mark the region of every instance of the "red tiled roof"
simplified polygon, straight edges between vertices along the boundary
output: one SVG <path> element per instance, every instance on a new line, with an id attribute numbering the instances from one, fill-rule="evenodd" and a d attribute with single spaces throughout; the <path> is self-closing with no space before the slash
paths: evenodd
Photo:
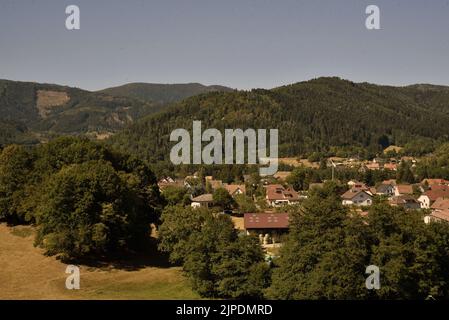
<path id="1" fill-rule="evenodd" d="M 202 194 L 192 199 L 192 202 L 213 202 L 213 195 L 211 194 Z"/>
<path id="2" fill-rule="evenodd" d="M 449 198 L 439 198 L 437 199 L 436 199 L 434 203 L 433 203 L 431 207 L 432 209 L 441 210 L 449 210 Z"/>
<path id="3" fill-rule="evenodd" d="M 239 188 L 242 192 L 244 194 L 246 193 L 246 189 L 245 185 L 231 184 L 225 184 L 224 187 L 232 196 Z"/>
<path id="4" fill-rule="evenodd" d="M 434 184 L 436 185 L 431 185 L 430 188 L 430 190 L 438 190 L 442 191 L 449 190 L 449 186 L 447 185 L 440 185 Z"/>
<path id="5" fill-rule="evenodd" d="M 275 184 L 271 185 L 267 185 L 266 188 L 266 197 L 269 201 L 282 200 L 298 201 L 299 200 L 299 196 L 297 192 L 290 188 L 285 189 L 282 185 L 278 184 Z"/>
<path id="6" fill-rule="evenodd" d="M 428 196 L 431 201 L 435 201 L 439 198 L 449 198 L 449 186 L 448 188 L 439 190 L 428 190 L 428 191 L 423 194 L 427 196 Z"/>
<path id="7" fill-rule="evenodd" d="M 347 191 L 340 197 L 345 200 L 351 200 L 357 195 L 362 192 L 367 193 L 371 198 L 371 195 L 364 190 L 356 189 L 351 189 Z"/>
<path id="8" fill-rule="evenodd" d="M 401 194 L 413 194 L 413 186 L 411 185 L 397 185 L 396 188 L 400 195 Z"/>
<path id="9" fill-rule="evenodd" d="M 268 229 L 273 228 L 280 229 L 284 229 L 288 228 L 289 224 L 289 217 L 288 213 L 244 213 L 244 225 L 245 229 Z"/>
<path id="10" fill-rule="evenodd" d="M 430 216 L 440 220 L 443 220 L 449 222 L 449 210 L 444 210 L 440 211 L 435 211 L 430 214 Z"/>

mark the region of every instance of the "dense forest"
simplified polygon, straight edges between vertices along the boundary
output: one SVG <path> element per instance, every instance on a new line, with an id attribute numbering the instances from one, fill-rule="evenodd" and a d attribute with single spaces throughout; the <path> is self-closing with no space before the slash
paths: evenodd
<path id="1" fill-rule="evenodd" d="M 163 84 L 141 83 L 130 83 L 121 86 L 109 88 L 97 92 L 107 94 L 112 96 L 123 97 L 129 97 L 139 99 L 150 102 L 156 102 L 164 104 L 180 101 L 186 98 L 199 94 L 217 91 L 229 92 L 233 90 L 223 86 L 215 85 L 207 86 L 197 83 L 175 84 Z"/>
<path id="2" fill-rule="evenodd" d="M 0 221 L 5 221 L 10 224 L 33 224 L 37 226 L 36 244 L 44 248 L 47 254 L 56 255 L 62 259 L 80 258 L 91 255 L 100 255 L 139 247 L 148 235 L 150 223 L 157 221 L 162 204 L 154 174 L 145 163 L 127 155 L 114 152 L 86 139 L 65 137 L 33 147 L 14 145 L 7 146 L 0 152 Z"/>
<path id="3" fill-rule="evenodd" d="M 256 89 L 251 91 L 215 92 L 191 97 L 161 112 L 141 120 L 111 138 L 110 142 L 117 147 L 149 160 L 160 161 L 167 160 L 170 148 L 174 143 L 169 142 L 170 133 L 177 128 L 182 128 L 192 131 L 192 120 L 201 120 L 204 128 L 216 128 L 220 130 L 227 128 L 279 129 L 280 156 L 297 156 L 317 152 L 325 152 L 335 147 L 363 149 L 373 154 L 392 144 L 405 145 L 427 145 L 448 140 L 449 134 L 449 89 L 445 87 L 418 85 L 406 87 L 381 86 L 364 83 L 355 83 L 337 78 L 321 78 L 269 90 Z"/>
<path id="4" fill-rule="evenodd" d="M 88 134 L 94 138 L 98 138 L 97 134 L 106 134 L 104 138 L 131 124 L 138 119 L 164 109 L 168 104 L 196 94 L 221 90 L 226 91 L 232 90 L 221 86 L 205 86 L 198 84 L 161 85 L 153 84 L 130 84 L 94 92 L 58 85 L 0 80 L 0 112 L 2 116 L 0 123 L 0 145 L 5 145 L 10 143 L 33 144 L 50 139 L 61 134 L 71 135 Z"/>

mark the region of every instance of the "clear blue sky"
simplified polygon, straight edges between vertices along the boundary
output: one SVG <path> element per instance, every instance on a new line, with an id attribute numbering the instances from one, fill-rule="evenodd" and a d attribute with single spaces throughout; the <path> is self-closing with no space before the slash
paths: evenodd
<path id="1" fill-rule="evenodd" d="M 338 76 L 358 82 L 362 81 L 398 85 L 417 83 L 449 84 L 449 0 L 369 0 L 276 0 L 146 0 L 0 0 L 0 78 L 16 80 L 56 83 L 93 90 L 130 82 L 180 83 L 199 82 L 206 84 L 220 84 L 243 89 L 259 87 L 269 88 L 321 76 Z M 81 12 L 81 31 L 69 31 L 65 29 L 65 7 L 71 4 L 79 5 Z M 381 11 L 381 30 L 366 30 L 365 25 L 365 7 L 370 4 L 377 4 Z"/>

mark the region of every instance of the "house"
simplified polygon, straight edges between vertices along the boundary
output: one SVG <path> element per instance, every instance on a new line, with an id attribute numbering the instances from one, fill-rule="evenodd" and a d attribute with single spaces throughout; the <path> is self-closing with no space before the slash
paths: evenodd
<path id="1" fill-rule="evenodd" d="M 351 189 L 350 189 L 342 195 L 342 200 L 343 205 L 348 205 L 365 206 L 369 206 L 371 205 L 373 200 L 373 196 L 366 191 L 365 190 Z"/>
<path id="2" fill-rule="evenodd" d="M 285 188 L 279 184 L 269 185 L 265 186 L 266 190 L 266 197 L 267 203 L 271 206 L 275 207 L 283 205 L 289 205 L 294 204 L 299 202 L 299 197 L 298 193 L 291 188 Z"/>
<path id="3" fill-rule="evenodd" d="M 161 192 L 169 187 L 175 187 L 182 188 L 184 187 L 189 188 L 189 186 L 185 184 L 185 182 L 181 179 L 173 179 L 169 177 L 161 179 L 158 183 L 159 191 L 161 191 Z"/>
<path id="4" fill-rule="evenodd" d="M 440 191 L 444 191 L 449 189 L 449 186 L 447 185 L 431 185 L 429 189 L 435 191 L 439 190 Z"/>
<path id="5" fill-rule="evenodd" d="M 449 222 L 449 210 L 443 210 L 439 211 L 434 211 L 430 214 L 425 216 L 424 218 L 424 222 L 427 224 L 431 222 Z"/>
<path id="6" fill-rule="evenodd" d="M 411 185 L 402 184 L 394 186 L 394 194 L 395 196 L 408 195 L 412 195 L 413 193 L 413 186 Z"/>
<path id="7" fill-rule="evenodd" d="M 380 195 L 384 195 L 390 197 L 394 195 L 395 193 L 395 187 L 391 184 L 385 184 L 381 183 L 376 189 L 376 190 L 375 194 Z"/>
<path id="8" fill-rule="evenodd" d="M 404 209 L 415 210 L 420 209 L 420 204 L 416 199 L 409 195 L 401 195 L 399 196 L 395 196 L 390 199 L 389 202 L 391 206 L 396 206 L 406 208 Z"/>
<path id="9" fill-rule="evenodd" d="M 224 184 L 224 188 L 228 191 L 231 196 L 233 197 L 240 194 L 246 194 L 246 189 L 245 185 L 235 184 Z"/>
<path id="10" fill-rule="evenodd" d="M 257 234 L 264 244 L 279 242 L 281 236 L 288 232 L 289 224 L 289 217 L 288 213 L 244 213 L 244 229 L 248 235 L 253 234 Z"/>
<path id="11" fill-rule="evenodd" d="M 436 210 L 449 210 L 449 198 L 445 198 L 441 197 L 441 198 L 436 199 L 434 203 L 431 205 L 431 209 Z"/>
<path id="12" fill-rule="evenodd" d="M 213 198 L 212 194 L 203 194 L 201 195 L 196 197 L 192 199 L 191 207 L 196 208 L 203 207 L 207 208 L 213 204 Z"/>
<path id="13" fill-rule="evenodd" d="M 435 190 L 429 190 L 427 191 L 418 198 L 419 203 L 420 202 L 422 210 L 423 209 L 429 209 L 438 198 L 449 198 L 449 187 L 445 189 Z"/>

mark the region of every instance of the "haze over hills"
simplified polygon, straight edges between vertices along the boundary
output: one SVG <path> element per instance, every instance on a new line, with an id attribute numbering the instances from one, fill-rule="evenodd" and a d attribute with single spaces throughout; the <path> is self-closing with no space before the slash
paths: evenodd
<path id="1" fill-rule="evenodd" d="M 106 89 L 101 92 L 93 92 L 65 86 L 4 80 L 0 80 L 0 112 L 2 116 L 0 120 L 0 144 L 15 143 L 34 143 L 45 140 L 53 135 L 64 134 L 83 134 L 87 133 L 97 137 L 103 138 L 125 127 L 141 117 L 160 111 L 168 103 L 201 92 L 209 92 L 215 90 L 232 90 L 225 87 L 215 86 L 208 87 L 198 84 L 172 85 L 142 84 L 132 84 L 117 88 Z"/>
<path id="2" fill-rule="evenodd" d="M 391 144 L 404 144 L 411 141 L 429 141 L 439 139 L 447 139 L 449 135 L 449 87 L 426 85 L 418 85 L 403 87 L 382 86 L 365 83 L 357 83 L 337 78 L 319 78 L 269 90 L 257 89 L 250 91 L 217 92 L 191 97 L 184 100 L 160 113 L 148 116 L 111 138 L 111 143 L 122 149 L 129 151 L 151 160 L 167 160 L 173 143 L 169 141 L 169 135 L 175 128 L 184 128 L 191 131 L 193 120 L 202 120 L 203 129 L 216 128 L 220 130 L 227 128 L 279 129 L 280 156 L 294 156 L 313 151 L 322 151 L 334 146 L 347 147 L 354 146 L 368 149 L 375 152 Z"/>
<path id="3" fill-rule="evenodd" d="M 163 103 L 171 103 L 196 95 L 216 91 L 233 91 L 233 89 L 223 86 L 216 85 L 206 86 L 199 83 L 173 84 L 142 83 L 130 83 L 124 85 L 105 89 L 98 92 L 110 95 L 124 97 L 130 97 L 147 101 Z"/>

